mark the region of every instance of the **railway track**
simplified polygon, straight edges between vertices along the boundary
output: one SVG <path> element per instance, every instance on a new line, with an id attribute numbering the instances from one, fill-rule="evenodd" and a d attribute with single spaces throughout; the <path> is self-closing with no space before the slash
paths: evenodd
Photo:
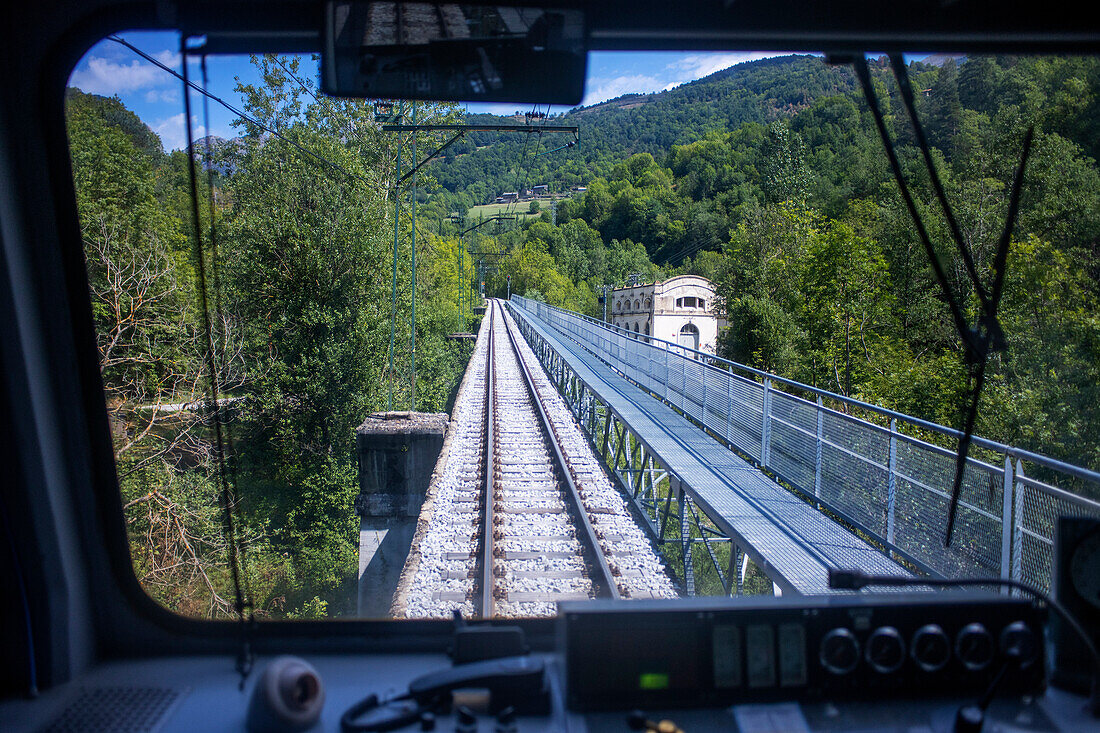
<path id="1" fill-rule="evenodd" d="M 600 466 L 569 411 L 499 301 L 491 301 L 456 407 L 445 453 L 429 491 L 410 561 L 394 602 L 395 614 L 410 617 L 447 617 L 454 610 L 481 618 L 553 616 L 558 601 L 579 599 L 675 597 L 676 592 L 653 548 Z"/>
<path id="2" fill-rule="evenodd" d="M 480 597 L 482 617 L 545 615 L 554 614 L 557 601 L 601 597 L 620 598 L 617 582 L 602 549 L 555 436 L 546 407 L 531 374 L 531 367 L 521 358 L 514 329 L 508 325 L 499 303 L 493 303 L 490 319 L 487 418 L 488 431 L 485 478 L 486 502 L 481 547 Z"/>

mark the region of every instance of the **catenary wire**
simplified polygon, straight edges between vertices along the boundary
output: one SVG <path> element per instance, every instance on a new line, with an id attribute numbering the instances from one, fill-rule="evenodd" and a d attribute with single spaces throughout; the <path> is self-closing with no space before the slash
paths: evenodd
<path id="1" fill-rule="evenodd" d="M 238 545 L 233 512 L 234 492 L 228 480 L 225 465 L 225 449 L 223 432 L 217 403 L 218 387 L 218 378 L 215 360 L 205 261 L 202 243 L 202 228 L 199 207 L 198 183 L 194 147 L 194 140 L 189 89 L 196 87 L 187 79 L 187 57 L 183 55 L 182 62 L 184 90 L 185 124 L 188 143 L 188 169 L 192 215 L 195 234 L 195 255 L 203 330 L 206 342 L 205 360 L 208 373 L 210 406 L 214 413 L 215 452 L 223 513 L 223 525 L 226 533 L 228 558 L 235 594 L 235 608 L 238 617 L 242 643 L 236 666 L 241 677 L 240 684 L 242 689 L 252 666 L 251 654 L 247 642 L 247 628 L 238 553 Z"/>
<path id="2" fill-rule="evenodd" d="M 295 142 L 235 107 L 218 96 L 204 89 L 190 81 L 183 75 L 177 72 L 118 36 L 108 36 L 107 39 L 123 45 L 146 60 L 182 81 L 185 85 L 185 92 L 189 88 L 215 101 L 240 118 L 290 145 L 305 155 L 351 178 L 372 186 L 376 184 L 361 176 L 354 173 Z"/>

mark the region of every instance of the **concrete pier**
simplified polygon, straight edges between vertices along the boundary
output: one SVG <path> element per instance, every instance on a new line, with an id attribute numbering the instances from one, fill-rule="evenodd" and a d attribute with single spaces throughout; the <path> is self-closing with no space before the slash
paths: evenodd
<path id="1" fill-rule="evenodd" d="M 448 422 L 446 413 L 385 412 L 371 414 L 356 430 L 360 490 L 354 505 L 361 521 L 359 554 L 358 615 L 366 617 L 383 617 L 388 615 L 393 595 L 410 548 L 421 506 L 441 449 Z"/>

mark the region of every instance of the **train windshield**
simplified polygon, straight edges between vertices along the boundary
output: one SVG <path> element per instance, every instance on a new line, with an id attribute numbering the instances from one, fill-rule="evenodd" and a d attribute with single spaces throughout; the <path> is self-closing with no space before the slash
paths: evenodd
<path id="1" fill-rule="evenodd" d="M 551 617 L 562 600 L 830 593 L 828 570 L 847 567 L 874 574 L 1008 577 L 1049 588 L 1054 521 L 1062 514 L 1100 516 L 1100 60 L 1091 57 L 922 55 L 841 58 L 778 52 L 592 52 L 580 106 L 327 97 L 315 55 L 215 56 L 172 33 L 130 33 L 105 37 L 73 69 L 64 105 L 104 393 L 134 574 L 151 598 L 182 616 L 230 620 L 242 609 L 260 619 Z"/>

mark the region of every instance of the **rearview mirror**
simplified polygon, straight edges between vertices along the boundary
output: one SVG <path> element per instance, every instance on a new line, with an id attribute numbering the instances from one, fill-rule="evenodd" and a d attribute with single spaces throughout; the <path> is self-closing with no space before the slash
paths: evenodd
<path id="1" fill-rule="evenodd" d="M 584 11 L 577 9 L 544 8 L 416 2 L 381 2 L 369 0 L 327 0 L 323 44 L 322 89 L 333 96 L 490 102 L 521 102 L 575 105 L 582 99 L 586 62 L 586 33 Z"/>

